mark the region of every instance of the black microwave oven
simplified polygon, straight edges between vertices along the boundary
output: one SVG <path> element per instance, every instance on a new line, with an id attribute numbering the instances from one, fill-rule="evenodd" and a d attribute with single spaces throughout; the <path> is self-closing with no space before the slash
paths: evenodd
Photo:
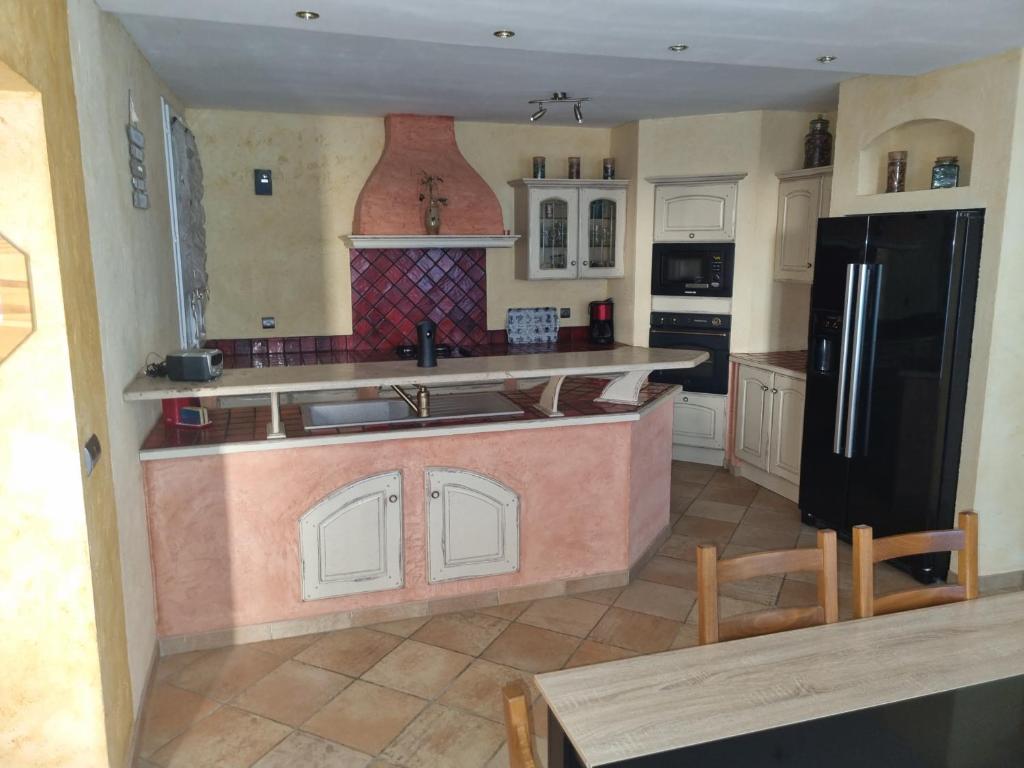
<path id="1" fill-rule="evenodd" d="M 682 296 L 731 297 L 732 292 L 735 243 L 656 243 L 653 247 L 651 290 L 653 296 Z"/>

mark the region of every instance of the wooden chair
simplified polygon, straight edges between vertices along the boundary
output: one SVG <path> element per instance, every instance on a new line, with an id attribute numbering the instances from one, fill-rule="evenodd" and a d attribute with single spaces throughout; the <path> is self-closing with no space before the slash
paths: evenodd
<path id="1" fill-rule="evenodd" d="M 822 624 L 835 623 L 838 619 L 838 586 L 836 533 L 832 530 L 819 530 L 816 547 L 761 552 L 718 561 L 716 546 L 700 544 L 697 549 L 698 614 L 698 637 L 701 645 L 727 640 Z M 805 607 L 777 608 L 719 621 L 718 610 L 718 584 L 796 571 L 817 571 L 817 605 Z"/>
<path id="2" fill-rule="evenodd" d="M 509 763 L 509 768 L 538 768 L 539 764 L 535 758 L 532 743 L 532 734 L 530 725 L 529 702 L 524 685 L 520 682 L 512 682 L 502 688 Z"/>
<path id="3" fill-rule="evenodd" d="M 853 594 L 855 619 L 976 598 L 978 594 L 978 515 L 971 510 L 959 513 L 957 529 L 900 534 L 874 539 L 871 526 L 860 525 L 853 527 Z M 934 553 L 946 551 L 959 551 L 958 584 L 915 588 L 876 597 L 874 593 L 874 567 L 876 563 L 899 557 Z"/>

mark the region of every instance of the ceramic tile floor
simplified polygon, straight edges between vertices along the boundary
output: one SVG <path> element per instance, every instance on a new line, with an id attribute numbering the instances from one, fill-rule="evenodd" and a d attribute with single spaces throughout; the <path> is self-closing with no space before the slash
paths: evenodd
<path id="1" fill-rule="evenodd" d="M 360 768 L 367 766 L 417 768 L 476 768 L 507 765 L 499 690 L 505 682 L 537 673 L 696 645 L 695 546 L 702 542 L 716 542 L 725 557 L 773 548 L 815 545 L 815 531 L 801 524 L 795 504 L 745 480 L 707 466 L 677 462 L 673 465 L 672 536 L 628 587 L 469 611 L 162 658 L 145 707 L 138 766 L 169 768 Z M 768 607 L 808 604 L 815 602 L 814 574 L 787 575 L 722 586 L 720 607 L 723 617 Z M 841 619 L 850 616 L 850 546 L 839 543 Z M 875 580 L 880 593 L 915 583 L 900 571 L 879 565 Z M 545 759 L 546 713 L 538 700 L 533 709 L 538 756 Z"/>

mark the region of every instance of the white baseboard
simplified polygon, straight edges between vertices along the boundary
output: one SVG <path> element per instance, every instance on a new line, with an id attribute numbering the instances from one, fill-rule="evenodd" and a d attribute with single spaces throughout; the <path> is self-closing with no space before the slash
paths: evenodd
<path id="1" fill-rule="evenodd" d="M 733 474 L 749 480 L 796 503 L 799 496 L 799 486 L 751 465 L 738 460 L 733 467 Z"/>
<path id="2" fill-rule="evenodd" d="M 676 444 L 673 444 L 672 451 L 673 460 L 680 461 L 685 461 L 706 464 L 720 467 L 724 466 L 725 458 L 725 450 L 696 447 Z"/>

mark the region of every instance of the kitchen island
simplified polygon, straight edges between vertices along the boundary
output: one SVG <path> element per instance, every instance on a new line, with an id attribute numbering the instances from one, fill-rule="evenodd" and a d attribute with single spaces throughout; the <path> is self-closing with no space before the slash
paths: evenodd
<path id="1" fill-rule="evenodd" d="M 435 369 L 418 369 L 414 361 L 320 365 L 304 368 L 231 370 L 213 382 L 195 384 L 138 378 L 124 393 L 129 400 L 191 396 L 228 397 L 348 390 L 379 399 L 374 388 L 394 385 L 438 387 L 496 385 L 518 412 L 495 417 L 343 427 L 308 434 L 298 406 L 277 404 L 212 409 L 213 425 L 198 431 L 156 424 L 142 450 L 161 649 L 165 653 L 296 635 L 622 585 L 668 534 L 673 386 L 644 383 L 651 369 L 698 366 L 704 353 L 619 347 L 610 350 L 442 360 Z M 268 440 L 276 407 L 280 439 Z"/>

